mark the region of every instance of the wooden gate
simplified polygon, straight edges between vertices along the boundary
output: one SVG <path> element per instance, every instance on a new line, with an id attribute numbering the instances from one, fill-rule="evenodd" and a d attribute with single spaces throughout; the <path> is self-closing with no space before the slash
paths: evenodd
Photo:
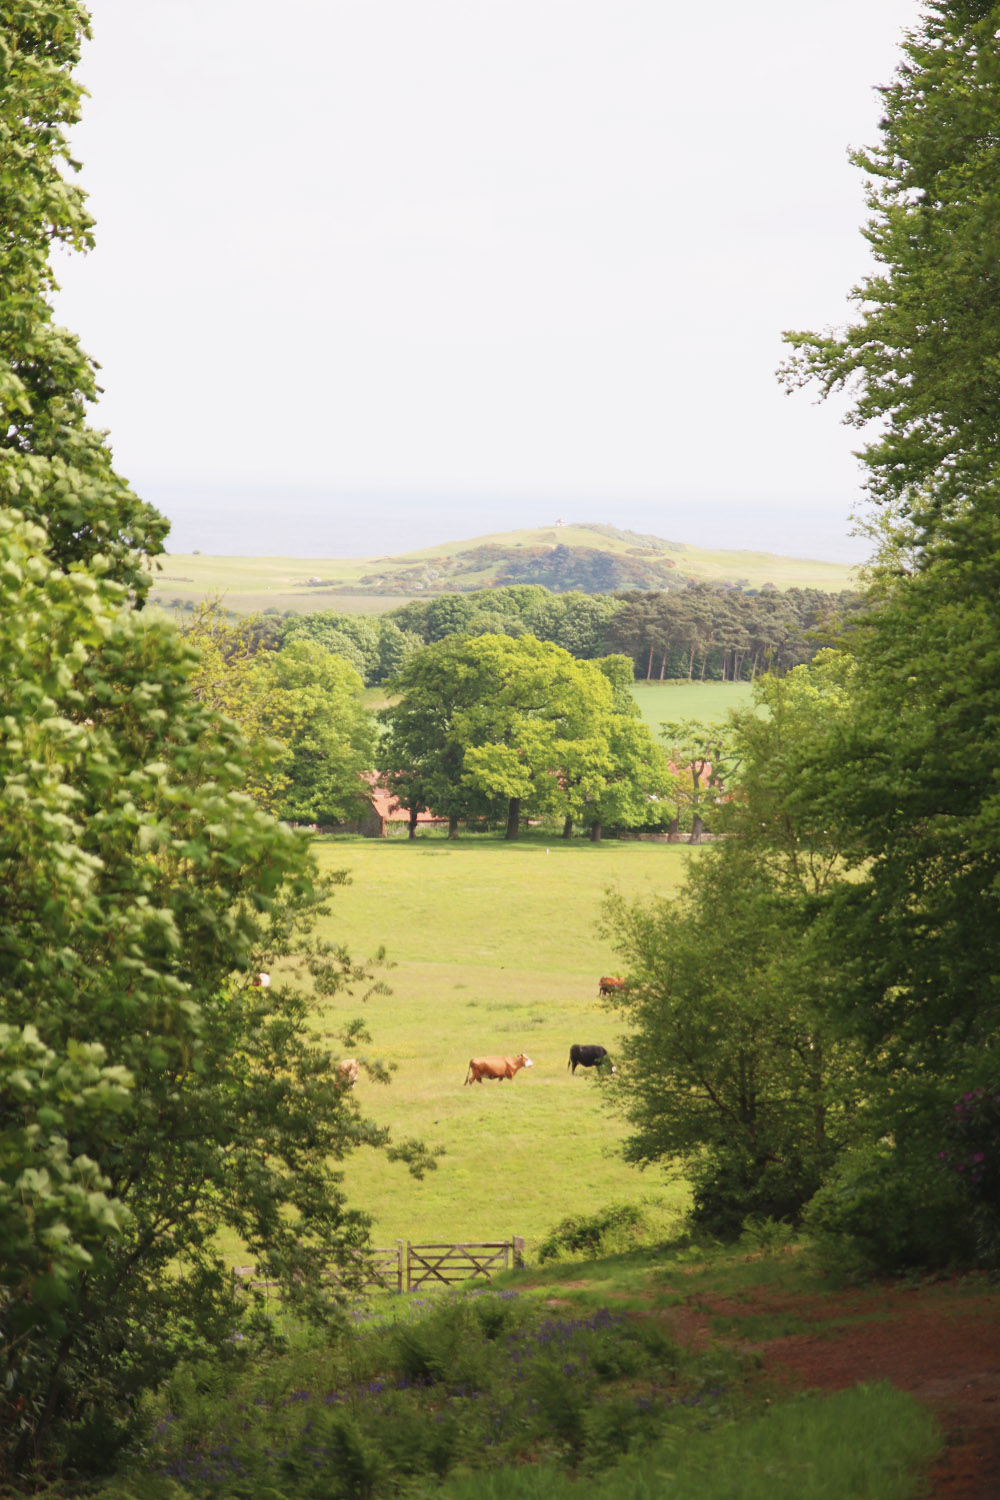
<path id="1" fill-rule="evenodd" d="M 427 1283 L 451 1284 L 479 1277 L 488 1280 L 496 1272 L 523 1265 L 523 1239 L 515 1236 L 512 1240 L 503 1242 L 415 1245 L 407 1243 L 405 1287 L 407 1291 Z"/>
<path id="2" fill-rule="evenodd" d="M 365 1257 L 372 1272 L 363 1285 L 404 1292 L 425 1284 L 450 1285 L 474 1278 L 489 1280 L 494 1273 L 524 1264 L 524 1239 L 516 1236 L 504 1242 L 428 1244 L 416 1245 L 399 1239 L 395 1248 L 372 1248 Z M 247 1285 L 263 1291 L 267 1297 L 273 1289 L 280 1296 L 280 1285 L 276 1282 L 261 1278 L 253 1266 L 234 1267 L 234 1274 Z M 336 1271 L 329 1271 L 329 1280 L 338 1280 Z"/>

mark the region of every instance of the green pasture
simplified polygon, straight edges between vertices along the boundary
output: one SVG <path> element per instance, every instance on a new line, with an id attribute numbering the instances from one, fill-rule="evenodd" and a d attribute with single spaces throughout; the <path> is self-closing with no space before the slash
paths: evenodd
<path id="1" fill-rule="evenodd" d="M 326 560 L 273 557 L 206 556 L 199 554 L 166 554 L 153 564 L 153 584 L 150 595 L 151 604 L 165 607 L 199 603 L 210 598 L 220 598 L 224 608 L 241 615 L 269 611 L 303 613 L 331 609 L 343 613 L 378 614 L 406 602 L 404 595 L 378 595 L 361 589 L 358 582 L 363 573 L 371 570 L 371 560 L 354 559 L 337 562 Z M 311 579 L 323 580 L 320 584 L 310 583 Z"/>
<path id="2" fill-rule="evenodd" d="M 731 709 L 749 707 L 753 684 L 746 682 L 693 682 L 685 680 L 637 681 L 631 689 L 645 721 L 656 737 L 664 721 L 692 720 L 706 724 L 722 723 Z"/>
<path id="3" fill-rule="evenodd" d="M 494 838 L 424 836 L 415 841 L 320 838 L 315 844 L 322 867 L 349 871 L 351 884 L 337 891 L 325 934 L 361 959 L 386 946 L 392 993 L 366 1001 L 344 995 L 327 1004 L 319 1023 L 332 1040 L 348 1019 L 363 1013 L 374 1040 L 355 1055 L 391 1060 L 398 1066 L 387 1088 L 362 1074 L 355 1093 L 367 1113 L 401 1137 L 415 1136 L 444 1149 L 438 1169 L 419 1182 L 379 1153 L 364 1151 L 344 1166 L 351 1199 L 374 1216 L 374 1243 L 499 1240 L 522 1234 L 530 1248 L 560 1219 L 617 1201 L 653 1198 L 665 1228 L 687 1202 L 684 1188 L 659 1171 L 641 1174 L 617 1155 L 624 1125 L 609 1107 L 614 1091 L 586 1070 L 567 1071 L 570 1044 L 600 1042 L 614 1052 L 621 1023 L 598 999 L 597 980 L 621 966 L 601 925 L 602 901 L 609 888 L 630 896 L 672 893 L 697 849 L 639 842 L 568 843 L 535 835 L 512 845 Z M 509 1081 L 464 1086 L 470 1056 L 523 1052 L 535 1064 Z"/>

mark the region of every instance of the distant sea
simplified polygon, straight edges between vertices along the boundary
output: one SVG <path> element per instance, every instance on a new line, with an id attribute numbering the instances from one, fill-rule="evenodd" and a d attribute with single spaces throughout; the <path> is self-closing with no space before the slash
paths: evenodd
<path id="1" fill-rule="evenodd" d="M 760 551 L 850 564 L 864 561 L 870 549 L 866 539 L 851 536 L 850 503 L 817 502 L 788 505 L 708 499 L 663 501 L 563 501 L 474 497 L 348 493 L 329 490 L 255 485 L 177 483 L 133 480 L 134 489 L 166 514 L 172 522 L 168 552 L 232 556 L 284 556 L 298 558 L 340 558 L 388 555 L 509 530 L 565 523 L 600 523 L 701 547 Z"/>

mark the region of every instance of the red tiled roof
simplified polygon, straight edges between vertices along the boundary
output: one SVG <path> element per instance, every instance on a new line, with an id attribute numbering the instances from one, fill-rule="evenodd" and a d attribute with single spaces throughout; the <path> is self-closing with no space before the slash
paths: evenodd
<path id="1" fill-rule="evenodd" d="M 378 772 L 365 772 L 362 777 L 369 785 L 372 806 L 377 815 L 388 821 L 409 821 L 409 811 L 400 807 L 392 790 L 384 786 Z M 417 824 L 430 824 L 447 823 L 447 819 L 439 818 L 427 811 L 421 811 L 417 816 Z"/>

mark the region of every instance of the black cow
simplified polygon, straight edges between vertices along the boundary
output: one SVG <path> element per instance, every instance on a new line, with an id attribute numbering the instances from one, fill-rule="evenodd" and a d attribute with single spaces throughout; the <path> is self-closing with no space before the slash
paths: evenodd
<path id="1" fill-rule="evenodd" d="M 568 1066 L 575 1075 L 577 1064 L 586 1067 L 600 1067 L 607 1064 L 612 1074 L 616 1071 L 614 1066 L 611 1062 L 605 1047 L 600 1045 L 589 1045 L 573 1044 L 570 1049 Z"/>

